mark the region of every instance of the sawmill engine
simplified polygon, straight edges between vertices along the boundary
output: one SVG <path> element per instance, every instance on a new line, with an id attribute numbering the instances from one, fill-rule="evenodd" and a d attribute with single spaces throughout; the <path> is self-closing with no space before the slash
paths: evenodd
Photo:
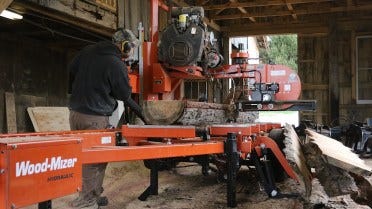
<path id="1" fill-rule="evenodd" d="M 223 57 L 218 52 L 214 46 L 215 42 L 213 32 L 208 32 L 206 26 L 203 21 L 204 13 L 204 9 L 201 7 L 173 7 L 171 13 L 172 22 L 163 32 L 158 48 L 158 57 L 160 62 L 176 67 L 187 66 L 198 66 L 202 68 L 204 72 L 209 68 L 217 68 L 223 61 Z"/>

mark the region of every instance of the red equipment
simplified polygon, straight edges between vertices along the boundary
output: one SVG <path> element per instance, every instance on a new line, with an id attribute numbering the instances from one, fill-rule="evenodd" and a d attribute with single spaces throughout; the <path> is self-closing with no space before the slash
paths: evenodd
<path id="1" fill-rule="evenodd" d="M 315 101 L 302 101 L 298 100 L 301 92 L 301 82 L 296 72 L 286 66 L 262 64 L 252 65 L 248 65 L 248 53 L 244 52 L 241 44 L 239 44 L 239 51 L 232 53 L 231 57 L 233 62 L 232 65 L 221 65 L 223 59 L 215 48 L 214 37 L 212 32 L 208 32 L 202 21 L 204 14 L 203 8 L 199 7 L 189 7 L 185 8 L 174 8 L 170 11 L 172 19 L 171 24 L 166 27 L 162 33 L 162 39 L 158 41 L 157 18 L 152 18 L 150 42 L 145 42 L 143 46 L 143 68 L 142 73 L 138 73 L 140 83 L 144 83 L 141 91 L 138 86 L 133 86 L 134 92 L 139 92 L 143 96 L 143 100 L 164 100 L 168 99 L 179 100 L 181 91 L 180 84 L 183 79 L 223 79 L 230 78 L 234 80 L 241 80 L 240 84 L 243 95 L 234 102 L 240 111 L 255 110 L 315 110 Z M 152 5 L 152 12 L 151 17 L 157 17 L 158 11 L 159 1 L 151 1 Z M 155 47 L 159 44 L 159 48 Z"/>
<path id="2" fill-rule="evenodd" d="M 135 126 L 129 125 L 123 126 L 121 130 L 100 130 L 15 134 L 0 135 L 0 209 L 17 208 L 71 194 L 81 190 L 81 164 L 137 160 L 145 160 L 191 156 L 200 157 L 213 154 L 214 155 L 223 154 L 236 156 L 231 165 L 239 165 L 239 155 L 242 160 L 248 159 L 248 154 L 254 154 L 258 157 L 264 156 L 263 150 L 270 148 L 289 176 L 297 180 L 296 176 L 288 164 L 280 150 L 273 140 L 260 134 L 275 128 L 280 128 L 280 124 L 254 124 L 237 126 L 225 125 L 215 125 L 208 128 L 210 140 L 195 136 L 195 127 L 189 126 Z M 157 179 L 151 178 L 150 186 L 140 198 L 145 199 L 148 195 L 157 194 Z M 225 151 L 224 144 L 227 136 L 233 134 L 235 138 L 229 139 L 234 145 L 235 149 Z M 116 146 L 122 141 L 123 137 L 127 140 L 129 146 Z M 153 138 L 164 138 L 164 142 L 152 141 Z M 158 170 L 152 168 L 151 175 L 157 175 Z M 236 172 L 236 167 L 227 170 L 231 172 Z M 234 205 L 234 198 L 227 199 Z"/>
<path id="3" fill-rule="evenodd" d="M 270 196 L 275 196 L 277 192 L 268 164 L 270 151 L 280 163 L 281 167 L 292 178 L 298 180 L 275 141 L 267 136 L 270 130 L 281 128 L 279 124 L 247 124 L 243 125 L 217 125 L 209 126 L 202 132 L 201 136 L 196 136 L 196 128 L 192 126 L 135 126 L 127 125 L 118 130 L 97 130 L 0 135 L 0 209 L 17 208 L 40 202 L 39 208 L 51 208 L 51 199 L 81 191 L 81 164 L 137 160 L 146 160 L 145 164 L 151 169 L 150 187 L 138 198 L 145 200 L 147 196 L 157 194 L 159 163 L 156 159 L 176 158 L 180 161 L 189 156 L 193 156 L 196 162 L 202 165 L 203 173 L 207 174 L 209 163 L 218 163 L 221 158 L 226 159 L 223 166 L 227 172 L 227 180 L 228 188 L 227 197 L 228 207 L 236 207 L 235 192 L 236 172 L 240 164 L 254 164 L 259 172 L 266 191 Z M 134 93 L 140 93 L 144 100 L 175 99 L 180 99 L 179 89 L 183 78 L 205 78 L 209 76 L 216 78 L 243 78 L 252 83 L 247 90 L 248 94 L 255 97 L 241 102 L 241 109 L 246 109 L 245 105 L 265 104 L 270 109 L 270 104 L 276 104 L 280 101 L 296 100 L 300 92 L 300 82 L 298 76 L 287 67 L 276 65 L 248 65 L 244 63 L 239 63 L 229 66 L 218 67 L 208 73 L 198 66 L 171 66 L 166 63 L 159 63 L 157 56 L 158 30 L 158 8 L 169 10 L 165 5 L 157 0 L 151 0 L 151 23 L 150 40 L 142 45 L 142 57 L 143 65 L 130 75 Z M 234 58 L 246 58 L 245 53 L 235 54 Z M 289 104 L 283 104 L 279 108 L 287 108 Z M 213 58 L 215 52 L 211 50 Z"/>

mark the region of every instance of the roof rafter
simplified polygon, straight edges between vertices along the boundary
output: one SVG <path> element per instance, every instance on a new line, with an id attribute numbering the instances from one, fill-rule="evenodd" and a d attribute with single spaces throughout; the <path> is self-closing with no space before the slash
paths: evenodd
<path id="1" fill-rule="evenodd" d="M 241 13 L 246 14 L 248 13 L 246 9 L 243 7 L 237 7 L 238 11 L 239 9 Z M 226 9 L 227 8 L 225 8 L 218 10 L 215 14 L 215 15 L 219 15 L 220 13 Z M 249 17 L 249 18 L 252 22 L 256 22 L 255 18 L 253 17 Z M 237 0 L 228 0 L 232 3 L 238 3 Z"/>
<path id="2" fill-rule="evenodd" d="M 229 8 L 235 8 L 244 7 L 242 8 L 249 7 L 258 7 L 271 6 L 275 6 L 286 5 L 287 3 L 292 4 L 296 4 L 313 3 L 317 3 L 334 1 L 336 0 L 285 0 L 287 1 L 279 0 L 268 0 L 266 1 L 257 1 L 241 3 L 237 2 L 230 2 L 223 4 L 215 5 L 203 6 L 205 10 L 217 10 Z"/>
<path id="3" fill-rule="evenodd" d="M 297 20 L 297 16 L 294 12 L 294 11 L 293 7 L 291 3 L 286 3 L 288 10 L 292 12 L 292 15 L 293 19 Z"/>
<path id="4" fill-rule="evenodd" d="M 197 5 L 203 6 L 204 5 L 210 1 L 208 0 L 197 0 Z"/>
<path id="5" fill-rule="evenodd" d="M 237 25 L 226 27 L 221 27 L 222 32 L 223 32 L 229 37 L 247 35 L 280 34 L 298 33 L 299 34 L 329 34 L 329 29 L 327 24 L 304 22 L 301 23 L 283 24 L 266 24 L 268 23 L 260 24 L 253 24 Z"/>
<path id="6" fill-rule="evenodd" d="M 320 14 L 329 13 L 333 13 L 351 11 L 360 11 L 371 10 L 372 8 L 372 4 L 363 4 L 365 5 L 351 6 L 345 6 L 322 8 L 320 7 L 316 9 L 315 8 L 309 9 L 300 9 L 296 10 L 296 15 Z M 220 20 L 237 19 L 255 17 L 265 17 L 286 16 L 291 16 L 293 12 L 289 11 L 265 10 L 267 11 L 245 14 L 241 14 L 225 15 L 217 16 L 215 15 L 210 17 L 211 19 L 216 20 Z"/>
<path id="7" fill-rule="evenodd" d="M 214 20 L 210 20 L 209 18 L 205 17 L 203 19 L 207 25 L 217 31 L 220 31 L 221 30 L 219 25 L 214 22 Z M 173 3 L 178 4 L 176 5 L 184 7 L 188 7 L 191 5 L 189 5 L 185 2 L 182 0 L 173 0 Z"/>

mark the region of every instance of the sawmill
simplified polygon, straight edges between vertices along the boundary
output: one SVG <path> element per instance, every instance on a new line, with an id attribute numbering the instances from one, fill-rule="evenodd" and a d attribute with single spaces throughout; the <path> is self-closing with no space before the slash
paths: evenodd
<path id="1" fill-rule="evenodd" d="M 372 1 L 364 0 L 0 0 L 0 7 L 0 173 L 0 209 L 66 209 L 119 209 L 151 208 L 155 209 L 276 208 L 313 209 L 372 208 Z"/>

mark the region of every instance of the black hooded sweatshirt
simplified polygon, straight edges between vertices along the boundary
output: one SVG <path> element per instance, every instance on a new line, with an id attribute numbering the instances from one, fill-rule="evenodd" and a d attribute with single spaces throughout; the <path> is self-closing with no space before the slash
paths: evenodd
<path id="1" fill-rule="evenodd" d="M 139 105 L 132 100 L 131 95 L 132 89 L 130 85 L 126 67 L 121 59 L 121 51 L 112 42 L 104 41 L 96 44 L 85 47 L 73 60 L 69 65 L 70 79 L 70 91 L 71 95 L 70 100 L 70 109 L 84 114 L 110 116 L 117 106 L 117 100 L 121 100 L 135 112 L 137 116 L 143 119 L 142 111 Z"/>

